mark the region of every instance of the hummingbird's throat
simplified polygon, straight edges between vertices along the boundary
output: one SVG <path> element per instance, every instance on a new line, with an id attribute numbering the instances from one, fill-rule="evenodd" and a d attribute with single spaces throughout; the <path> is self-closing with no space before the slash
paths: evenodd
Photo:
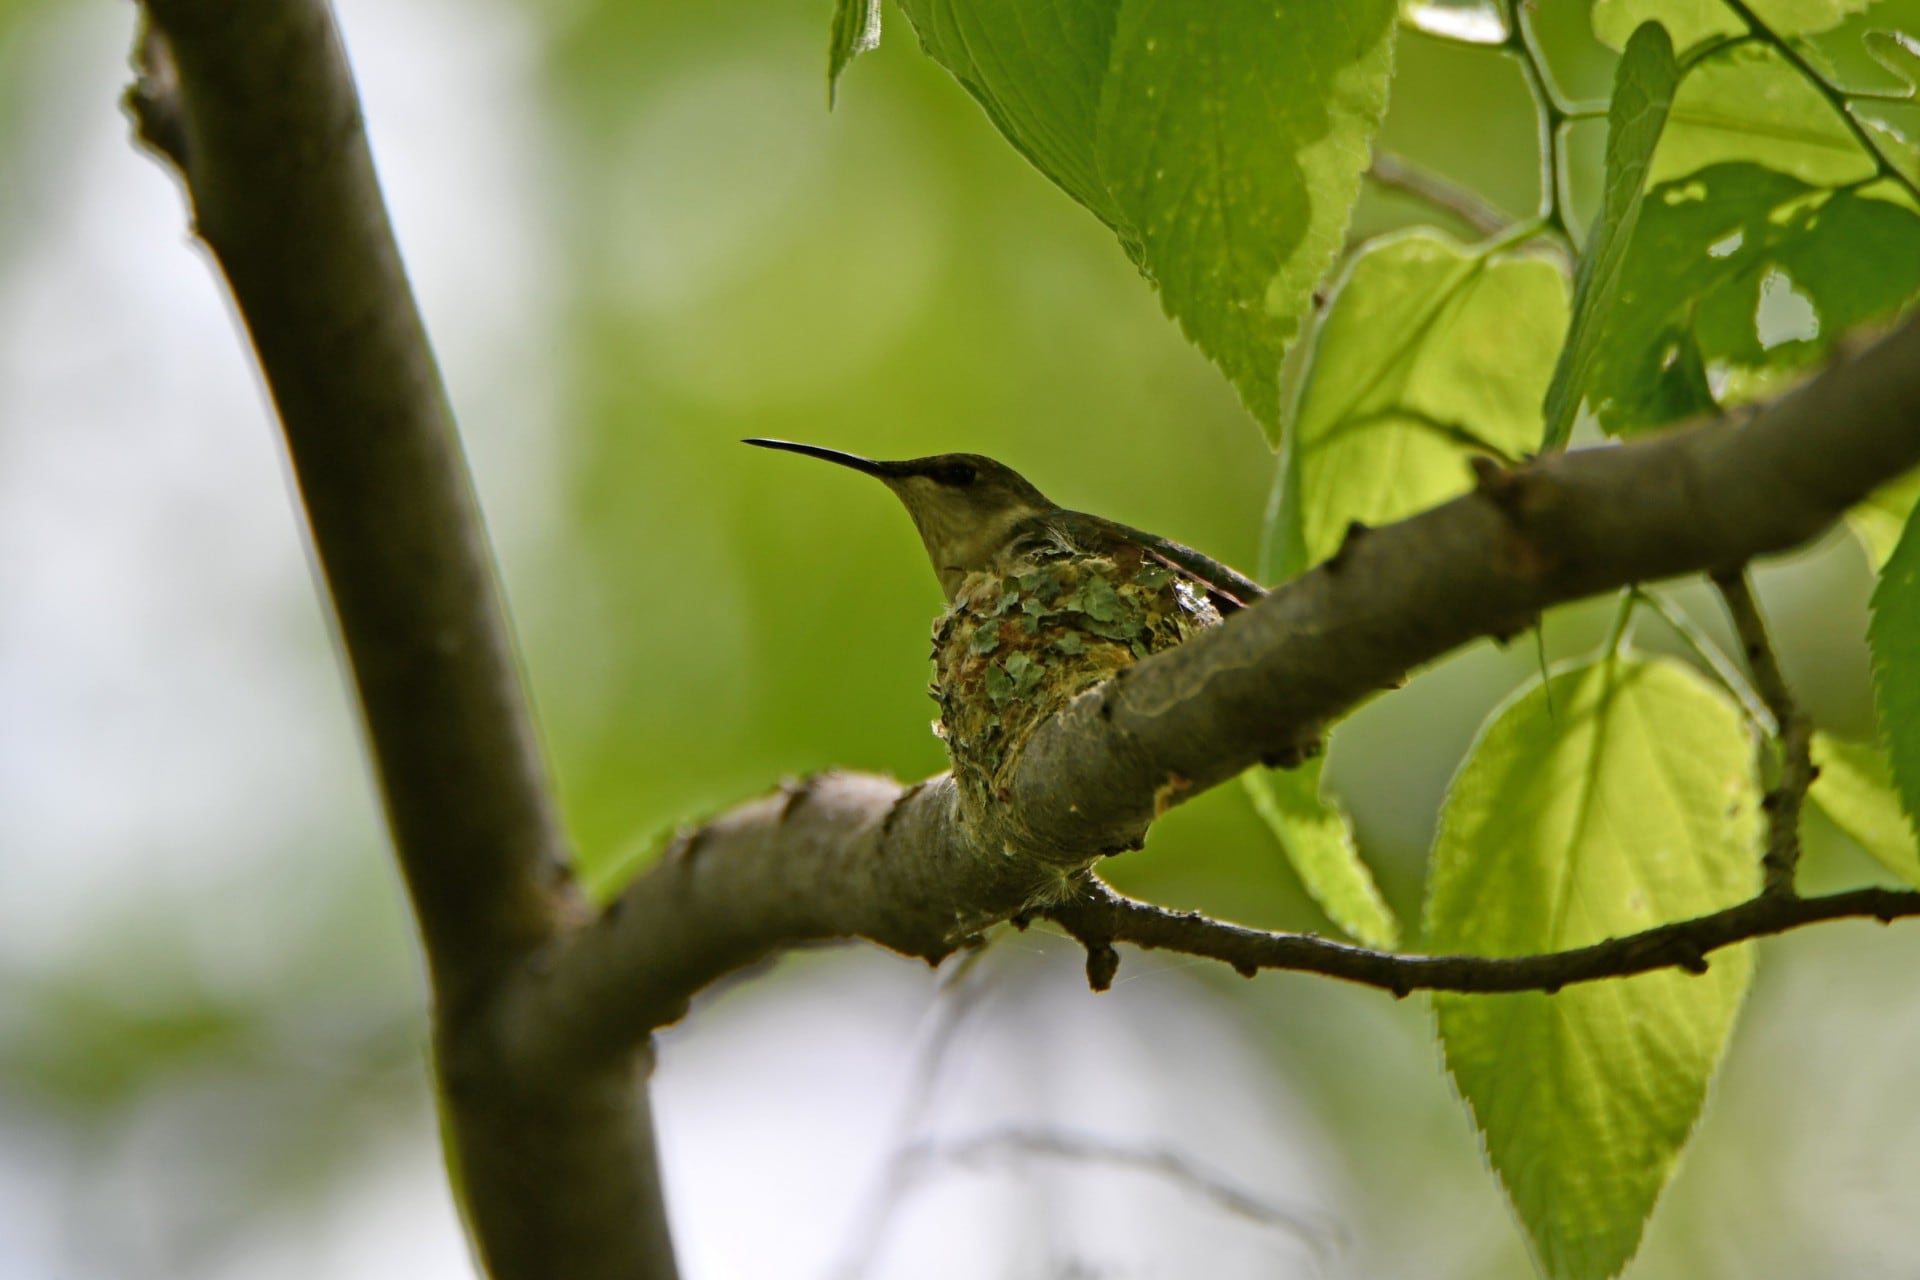
<path id="1" fill-rule="evenodd" d="M 1027 517 L 1025 513 L 1009 511 L 984 516 L 941 504 L 909 507 L 929 558 L 934 567 L 947 600 L 952 603 L 967 575 L 1002 566 L 1014 543 L 1016 529 Z"/>

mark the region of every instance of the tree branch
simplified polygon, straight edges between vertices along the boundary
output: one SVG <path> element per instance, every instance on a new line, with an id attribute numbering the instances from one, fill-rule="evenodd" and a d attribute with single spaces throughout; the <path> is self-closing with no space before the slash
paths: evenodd
<path id="1" fill-rule="evenodd" d="M 192 199 L 195 227 L 228 279 L 273 396 L 373 747 L 387 810 L 442 994 L 454 996 L 556 931 L 567 898 L 557 873 L 564 852 L 524 699 L 485 536 L 441 380 L 385 214 L 346 64 L 327 7 L 316 0 L 237 6 L 205 0 L 155 0 L 134 103 L 144 129 L 168 122 L 152 143 L 174 161 Z"/>
<path id="2" fill-rule="evenodd" d="M 1542 989 L 1605 974 L 1692 963 L 1715 946 L 1839 915 L 1905 916 L 1920 908 L 1920 895 L 1861 895 L 1742 908 L 1632 944 L 1606 944 L 1528 971 L 1524 961 L 1385 956 L 1316 939 L 1269 935 L 1177 916 L 1086 917 L 1087 870 L 1102 855 L 1137 847 L 1158 807 L 1184 800 L 1259 760 L 1295 753 L 1343 710 L 1471 638 L 1517 632 L 1547 606 L 1649 579 L 1723 568 L 1810 539 L 1871 490 L 1920 460 L 1920 316 L 1877 345 L 1843 359 L 1797 392 L 1764 410 L 1614 447 L 1553 455 L 1515 470 L 1486 469 L 1475 493 L 1396 525 L 1359 534 L 1328 563 L 1280 587 L 1218 628 L 1141 663 L 1081 697 L 1034 736 L 1007 801 L 969 834 L 946 776 L 909 788 L 865 775 L 827 774 L 793 797 L 756 800 L 681 838 L 669 855 L 641 874 L 597 924 L 554 948 L 549 962 L 514 995 L 508 1024 L 516 1041 L 562 1055 L 600 1052 L 674 1018 L 706 983 L 783 947 L 857 935 L 933 961 L 974 940 L 988 923 L 1034 910 L 1076 924 L 1096 969 L 1115 960 L 1107 939 L 1192 949 L 1350 977 L 1379 971 L 1389 991 L 1437 984 L 1456 971 L 1487 990 Z"/>
<path id="3" fill-rule="evenodd" d="M 1456 218 L 1482 236 L 1490 237 L 1500 234 L 1516 221 L 1484 200 L 1475 191 L 1386 150 L 1375 150 L 1365 176 L 1378 187 L 1408 195 Z"/>
<path id="4" fill-rule="evenodd" d="M 1763 864 L 1765 890 L 1773 894 L 1793 894 L 1801 851 L 1800 820 L 1807 793 L 1818 772 L 1811 758 L 1813 727 L 1810 718 L 1799 709 L 1782 672 L 1751 585 L 1744 570 L 1715 576 L 1715 583 L 1739 637 L 1757 693 L 1774 719 L 1779 755 L 1777 766 L 1763 770 L 1761 777 L 1771 780 L 1762 804 L 1768 819 L 1768 838 Z"/>
<path id="5" fill-rule="evenodd" d="M 1009 821 L 1037 846 L 1111 850 L 1136 845 L 1167 798 L 1188 799 L 1259 761 L 1293 759 L 1332 720 L 1377 691 L 1398 686 L 1412 670 L 1479 636 L 1517 634 L 1547 607 L 1641 582 L 1731 568 L 1809 540 L 1877 486 L 1920 463 L 1920 312 L 1884 339 L 1843 355 L 1818 377 L 1765 408 L 1609 447 L 1554 454 L 1510 471 L 1485 463 L 1475 492 L 1393 526 L 1355 533 L 1337 555 L 1209 631 L 1083 695 L 1034 734 L 1008 798 Z"/>
<path id="6" fill-rule="evenodd" d="M 273 397 L 366 725 L 400 865 L 414 903 L 434 988 L 436 1055 L 471 1219 L 496 1277 L 670 1277 L 674 1271 L 643 1087 L 646 1055 L 631 1049 L 591 1074 L 541 1078 L 498 1052 L 490 1022 L 500 978 L 586 912 L 572 885 L 476 502 L 443 387 L 387 221 L 338 32 L 325 0 L 149 0 L 131 104 L 142 138 L 174 165 L 192 201 L 195 226 L 225 273 Z"/>
<path id="7" fill-rule="evenodd" d="M 1259 1196 L 1170 1147 L 1063 1131 L 1009 1128 L 951 1140 L 920 1139 L 904 1148 L 895 1156 L 896 1177 L 908 1188 L 948 1168 L 986 1165 L 1022 1157 L 1043 1157 L 1126 1170 L 1160 1178 L 1204 1201 L 1226 1215 L 1290 1236 L 1321 1260 L 1340 1236 L 1337 1224 L 1317 1221 L 1309 1211 L 1297 1210 Z"/>
<path id="8" fill-rule="evenodd" d="M 1475 493 L 1383 531 L 1358 531 L 1338 555 L 1207 633 L 1088 692 L 1035 734 L 1002 805 L 965 817 L 947 777 L 905 788 L 888 780 L 833 773 L 750 803 L 685 836 L 590 927 L 569 877 L 476 505 L 437 372 L 382 207 L 348 69 L 325 0 L 146 0 L 153 25 L 132 103 L 145 139 L 176 166 L 253 339 L 276 406 L 365 717 L 400 862 L 419 917 L 434 987 L 436 1056 L 466 1197 L 487 1264 L 495 1276 L 668 1277 L 674 1273 L 644 1088 L 647 1036 L 713 979 L 790 945 L 858 935 L 933 960 L 975 940 L 987 925 L 1044 909 L 1082 932 L 1098 973 L 1116 941 L 1178 946 L 1252 967 L 1283 963 L 1384 986 L 1516 991 L 1671 965 L 1698 968 L 1714 947 L 1820 919 L 1920 912 L 1920 894 L 1870 890 L 1807 901 L 1773 894 L 1720 913 L 1554 957 L 1395 957 L 1166 913 L 1112 896 L 1087 873 L 1099 856 L 1137 846 L 1157 813 L 1261 761 L 1295 758 L 1354 703 L 1478 635 L 1513 633 L 1549 606 L 1634 582 L 1732 567 L 1807 540 L 1875 486 L 1920 461 L 1920 318 L 1758 414 L 1504 470 L 1487 462 Z"/>
<path id="9" fill-rule="evenodd" d="M 1401 998 L 1417 989 L 1475 993 L 1554 992 L 1573 984 L 1673 968 L 1702 974 L 1713 950 L 1820 922 L 1848 918 L 1893 919 L 1920 915 L 1920 891 L 1869 888 L 1811 898 L 1767 893 L 1720 911 L 1571 950 L 1525 956 L 1411 955 L 1376 951 L 1310 935 L 1262 932 L 1191 913 L 1175 912 L 1119 895 L 1095 879 L 1071 900 L 1044 911 L 1088 948 L 1090 972 L 1097 956 L 1119 942 L 1218 960 L 1248 977 L 1264 969 L 1318 973 L 1381 989 Z"/>
<path id="10" fill-rule="evenodd" d="M 1078 851 L 1019 848 L 976 841 L 962 817 L 959 791 L 949 774 L 907 787 L 872 775 L 832 771 L 794 783 L 681 834 L 592 925 L 558 944 L 509 991 L 500 1023 L 515 1056 L 554 1064 L 542 1070 L 561 1071 L 570 1062 L 595 1061 L 684 1014 L 689 998 L 714 980 L 783 949 L 848 937 L 865 938 L 932 963 L 979 941 L 986 927 L 1069 893 L 1091 857 Z"/>

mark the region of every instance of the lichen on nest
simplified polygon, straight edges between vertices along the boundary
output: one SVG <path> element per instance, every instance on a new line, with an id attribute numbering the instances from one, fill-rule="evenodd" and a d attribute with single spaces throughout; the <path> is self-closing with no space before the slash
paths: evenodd
<path id="1" fill-rule="evenodd" d="M 933 630 L 934 682 L 930 690 L 941 711 L 934 731 L 946 741 L 957 778 L 970 804 L 1004 797 L 1004 783 L 1037 726 L 1079 695 L 1144 657 L 1168 648 L 1221 619 L 1204 592 L 1138 546 L 1124 546 L 1109 555 L 1065 555 L 1054 558 L 1028 557 L 1004 571 L 969 574 Z"/>

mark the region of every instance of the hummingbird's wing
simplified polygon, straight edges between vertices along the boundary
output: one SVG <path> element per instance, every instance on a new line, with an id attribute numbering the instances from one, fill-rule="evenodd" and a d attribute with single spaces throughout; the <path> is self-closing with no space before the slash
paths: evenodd
<path id="1" fill-rule="evenodd" d="M 1222 616 L 1251 604 L 1266 593 L 1264 588 L 1243 574 L 1183 544 L 1100 517 L 1080 512 L 1059 512 L 1068 533 L 1089 550 L 1101 550 L 1100 543 L 1125 542 L 1139 546 L 1148 555 L 1205 591 Z"/>

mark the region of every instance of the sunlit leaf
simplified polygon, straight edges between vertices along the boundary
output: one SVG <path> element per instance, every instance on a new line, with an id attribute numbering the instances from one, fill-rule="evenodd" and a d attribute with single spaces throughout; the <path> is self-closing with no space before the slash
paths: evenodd
<path id="1" fill-rule="evenodd" d="M 1605 430 L 1627 433 L 1660 426 L 1719 405 L 1755 399 L 1780 378 L 1819 362 L 1851 328 L 1891 315 L 1920 292 L 1920 216 L 1901 205 L 1853 191 L 1828 191 L 1775 171 L 1744 163 L 1720 165 L 1654 188 L 1646 199 L 1588 380 L 1585 397 Z"/>
<path id="2" fill-rule="evenodd" d="M 1845 741 L 1819 732 L 1813 740 L 1813 759 L 1820 772 L 1808 792 L 1808 799 L 1870 855 L 1909 885 L 1920 886 L 1920 846 L 1896 791 L 1885 751 L 1876 744 Z"/>
<path id="3" fill-rule="evenodd" d="M 1653 162 L 1650 180 L 1656 183 L 1687 175 L 1710 165 L 1743 160 L 1799 178 L 1809 184 L 1834 186 L 1872 178 L 1877 167 L 1839 111 L 1801 71 L 1770 45 L 1741 44 L 1710 56 L 1691 68 L 1674 96 L 1668 125 Z"/>
<path id="4" fill-rule="evenodd" d="M 1910 97 L 1920 86 L 1920 36 L 1902 31 L 1872 30 L 1863 35 L 1863 43 L 1869 54 L 1901 83 Z"/>
<path id="5" fill-rule="evenodd" d="M 835 8 L 830 30 L 828 82 L 830 105 L 833 99 L 841 73 L 856 56 L 877 47 L 881 33 L 881 0 L 835 0 Z"/>
<path id="6" fill-rule="evenodd" d="M 1635 32 L 1617 68 L 1609 116 L 1603 206 L 1582 253 L 1576 275 L 1571 325 L 1546 397 L 1544 449 L 1562 448 L 1572 432 L 1598 350 L 1603 327 L 1618 293 L 1625 256 L 1640 214 L 1651 157 L 1661 136 L 1680 74 L 1667 35 L 1658 24 L 1648 23 Z"/>
<path id="7" fill-rule="evenodd" d="M 1447 795 L 1434 855 L 1427 925 L 1432 949 L 1503 957 L 1575 947 L 1731 905 L 1759 887 L 1758 813 L 1750 747 L 1738 707 L 1686 667 L 1622 655 L 1558 674 L 1511 701 L 1483 731 Z M 1434 998 L 1447 1063 L 1484 1136 L 1486 1149 L 1548 1277 L 1589 1280 L 1615 1275 L 1637 1249 L 1644 1225 L 1696 1120 L 1751 975 L 1745 950 L 1715 952 L 1704 976 L 1669 971 L 1572 987 L 1558 993 Z"/>
<path id="8" fill-rule="evenodd" d="M 1743 34 L 1748 29 L 1741 18 L 1720 0 L 1596 0 L 1592 9 L 1593 29 L 1599 40 L 1620 49 L 1640 24 L 1651 19 L 1665 25 L 1676 47 L 1685 50 L 1706 39 Z M 1750 0 L 1750 8 L 1776 34 L 1784 36 L 1814 33 L 1831 28 L 1851 14 L 1865 10 L 1874 0 Z"/>
<path id="9" fill-rule="evenodd" d="M 1893 780 L 1910 819 L 1920 817 L 1920 521 L 1911 520 L 1881 572 L 1880 582 L 1873 596 L 1869 640 L 1873 655 L 1876 706 L 1888 750 Z"/>
<path id="10" fill-rule="evenodd" d="M 1846 517 L 1848 526 L 1865 549 L 1871 564 L 1877 570 L 1884 566 L 1893 551 L 1916 505 L 1920 505 L 1920 469 L 1877 489 L 1865 500 L 1848 511 Z"/>
<path id="11" fill-rule="evenodd" d="M 929 52 L 970 90 L 1008 139 L 1045 173 L 1112 228 L 1186 334 L 1222 369 L 1272 439 L 1278 433 L 1280 360 L 1342 238 L 1386 98 L 1395 10 L 1392 0 L 1330 5 L 1301 0 L 1223 0 L 1200 9 L 1148 0 L 1070 0 L 1038 7 L 1013 0 L 905 0 L 903 6 Z"/>
<path id="12" fill-rule="evenodd" d="M 1249 769 L 1243 777 L 1256 811 L 1276 838 L 1305 887 L 1330 920 L 1359 942 L 1378 948 L 1393 948 L 1398 942 L 1399 926 L 1360 856 L 1348 816 L 1333 798 L 1324 793 L 1321 782 L 1323 761 L 1317 757 L 1292 770 Z"/>
<path id="13" fill-rule="evenodd" d="M 1903 119 L 1882 118 L 1861 110 L 1856 115 L 1863 127 L 1874 139 L 1876 148 L 1896 179 L 1890 179 L 1889 184 L 1900 193 L 1898 198 L 1912 203 L 1912 192 L 1920 187 L 1920 120 L 1915 120 L 1915 113 L 1909 109 Z"/>
<path id="14" fill-rule="evenodd" d="M 1465 491 L 1472 481 L 1466 458 L 1477 451 L 1514 459 L 1533 448 L 1541 436 L 1540 403 L 1566 322 L 1566 284 L 1561 270 L 1547 259 L 1529 256 L 1480 256 L 1435 233 L 1417 232 L 1373 243 L 1355 259 L 1335 290 L 1317 333 L 1291 445 L 1299 486 L 1298 517 L 1305 563 L 1317 562 L 1336 550 L 1351 521 L 1374 524 L 1401 518 Z"/>

